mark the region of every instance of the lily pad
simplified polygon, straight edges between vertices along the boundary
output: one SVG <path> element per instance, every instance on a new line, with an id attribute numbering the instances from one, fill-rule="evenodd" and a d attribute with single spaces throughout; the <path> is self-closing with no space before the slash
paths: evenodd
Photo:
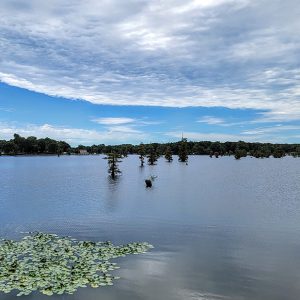
<path id="1" fill-rule="evenodd" d="M 41 233 L 37 233 L 31 233 L 20 241 L 6 240 L 1 240 L 0 245 L 0 292 L 9 293 L 14 290 L 18 291 L 17 296 L 28 295 L 34 291 L 38 291 L 46 295 L 50 296 L 54 294 L 73 294 L 80 287 L 85 287 L 89 286 L 95 288 L 113 284 L 113 280 L 120 278 L 112 276 L 109 272 L 119 268 L 116 264 L 109 262 L 112 258 L 123 257 L 129 254 L 138 254 L 147 252 L 152 246 L 147 243 L 132 243 L 120 246 L 116 246 L 109 242 L 79 241 L 70 237 L 60 237 L 54 234 Z"/>

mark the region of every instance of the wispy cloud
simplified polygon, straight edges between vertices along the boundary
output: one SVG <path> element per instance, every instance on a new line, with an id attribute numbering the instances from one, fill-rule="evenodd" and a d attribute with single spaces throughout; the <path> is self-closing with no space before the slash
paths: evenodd
<path id="1" fill-rule="evenodd" d="M 6 112 L 10 112 L 8 113 L 14 112 L 14 109 L 13 108 L 3 107 L 0 106 L 0 111 Z"/>
<path id="2" fill-rule="evenodd" d="M 300 131 L 300 126 L 287 125 L 283 125 L 279 124 L 278 125 L 270 127 L 261 127 L 243 131 L 242 134 L 249 135 L 255 135 L 255 136 L 273 133 L 273 134 L 277 134 L 280 132 L 285 131 L 289 132 L 289 134 L 294 131 Z"/>
<path id="3" fill-rule="evenodd" d="M 204 116 L 198 120 L 196 121 L 200 123 L 205 123 L 211 125 L 218 125 L 223 124 L 225 123 L 224 119 L 219 118 L 211 116 Z"/>
<path id="4" fill-rule="evenodd" d="M 98 124 L 107 126 L 107 128 L 115 129 L 119 128 L 125 128 L 124 126 L 118 126 L 121 125 L 126 125 L 127 129 L 136 130 L 132 128 L 134 128 L 143 126 L 158 125 L 163 123 L 163 121 L 153 120 L 148 119 L 150 118 L 139 118 L 119 117 L 107 117 L 103 118 L 95 118 L 91 120 L 93 122 Z"/>
<path id="5" fill-rule="evenodd" d="M 132 118 L 120 117 L 109 117 L 107 118 L 100 118 L 92 119 L 93 122 L 104 125 L 116 125 L 132 123 L 136 121 L 136 120 Z"/>
<path id="6" fill-rule="evenodd" d="M 51 95 L 73 99 L 80 99 L 97 104 L 167 106 L 178 107 L 195 106 L 258 109 L 266 111 L 262 116 L 262 120 L 281 121 L 300 120 L 299 52 L 300 48 L 300 36 L 296 34 L 300 30 L 299 3 L 293 0 L 280 1 L 264 0 L 234 0 L 140 1 L 131 0 L 127 1 L 115 0 L 109 1 L 83 0 L 63 2 L 56 0 L 47 3 L 35 0 L 21 1 L 1 0 L 0 5 L 0 50 L 1 54 L 0 69 L 0 81 L 16 86 Z"/>
<path id="7" fill-rule="evenodd" d="M 107 127 L 107 128 L 110 133 L 116 133 L 114 132 L 120 133 L 141 134 L 141 136 L 143 132 L 140 130 L 138 130 L 132 127 L 128 126 L 111 126 Z"/>

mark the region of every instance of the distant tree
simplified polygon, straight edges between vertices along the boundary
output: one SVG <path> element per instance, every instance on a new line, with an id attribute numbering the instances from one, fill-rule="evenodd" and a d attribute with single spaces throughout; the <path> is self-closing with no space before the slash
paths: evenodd
<path id="1" fill-rule="evenodd" d="M 121 173 L 121 172 L 118 167 L 118 163 L 122 161 L 119 160 L 121 156 L 118 154 L 114 152 L 107 154 L 108 164 L 108 172 L 113 180 L 114 179 L 115 179 L 117 175 Z"/>
<path id="2" fill-rule="evenodd" d="M 281 158 L 285 156 L 285 154 L 283 150 L 281 149 L 276 149 L 273 154 L 273 157 L 276 158 Z"/>
<path id="3" fill-rule="evenodd" d="M 173 160 L 171 147 L 169 145 L 166 149 L 165 155 L 165 159 L 169 162 L 171 162 Z"/>
<path id="4" fill-rule="evenodd" d="M 7 154 L 13 155 L 17 153 L 17 146 L 11 141 L 6 142 L 3 146 L 3 151 L 6 155 Z"/>
<path id="5" fill-rule="evenodd" d="M 124 157 L 127 157 L 128 155 L 129 150 L 128 152 L 128 146 L 126 145 L 122 145 L 118 152 Z"/>
<path id="6" fill-rule="evenodd" d="M 60 142 L 57 142 L 58 147 L 57 151 L 58 149 L 58 153 L 62 154 L 64 152 L 68 152 L 70 149 L 71 148 L 69 144 L 63 141 L 58 141 Z"/>
<path id="7" fill-rule="evenodd" d="M 182 138 L 181 142 L 180 143 L 178 152 L 179 160 L 179 161 L 184 162 L 186 162 L 188 159 L 188 153 L 187 144 L 187 140 L 186 138 Z"/>
<path id="8" fill-rule="evenodd" d="M 144 165 L 144 161 L 146 153 L 145 147 L 143 143 L 142 142 L 139 146 L 138 151 L 140 163 L 140 166 L 143 167 Z"/>
<path id="9" fill-rule="evenodd" d="M 53 141 L 49 143 L 47 149 L 48 149 L 48 153 L 54 154 L 58 153 L 57 152 L 58 147 L 57 142 Z"/>
<path id="10" fill-rule="evenodd" d="M 23 153 L 25 152 L 25 148 L 26 140 L 25 138 L 20 136 L 20 135 L 15 133 L 14 135 L 14 139 L 12 141 L 15 145 L 15 150 L 19 153 Z"/>
<path id="11" fill-rule="evenodd" d="M 292 156 L 295 157 L 300 157 L 300 146 L 296 147 L 296 148 L 294 152 L 292 152 Z"/>
<path id="12" fill-rule="evenodd" d="M 80 145 L 77 147 L 70 147 L 70 145 L 62 141 L 57 141 L 48 137 L 39 139 L 33 136 L 25 138 L 16 133 L 11 140 L 0 140 L 0 153 L 7 154 L 50 154 L 71 153 L 78 154 L 80 150 L 85 150 L 89 153 L 118 153 L 124 156 L 128 154 L 140 154 L 141 166 L 143 165 L 147 154 L 151 152 L 153 147 L 157 159 L 160 155 L 165 155 L 169 146 L 173 155 L 179 155 L 179 161 L 186 161 L 189 153 L 214 156 L 216 152 L 221 156 L 226 155 L 235 155 L 237 159 L 241 158 L 244 154 L 260 158 L 268 157 L 272 156 L 278 158 L 288 155 L 296 157 L 300 156 L 300 144 L 285 144 L 255 143 L 248 143 L 243 141 L 233 142 L 226 142 L 192 141 L 187 142 L 186 139 L 177 142 L 164 144 L 154 143 L 144 145 L 144 153 L 140 153 L 140 145 L 122 144 L 113 146 L 104 144 L 89 146 Z"/>
<path id="13" fill-rule="evenodd" d="M 211 146 L 211 150 L 215 155 L 216 151 L 217 153 L 221 153 L 222 151 L 222 147 L 220 142 L 218 141 L 213 143 L 212 144 Z"/>
<path id="14" fill-rule="evenodd" d="M 149 152 L 147 156 L 148 160 L 148 164 L 150 165 L 154 165 L 158 158 L 158 156 L 156 152 L 153 147 L 154 146 L 150 146 L 148 150 Z"/>
<path id="15" fill-rule="evenodd" d="M 24 147 L 24 151 L 27 153 L 31 154 L 38 153 L 38 147 L 37 138 L 33 136 L 30 136 L 26 138 Z"/>
<path id="16" fill-rule="evenodd" d="M 235 159 L 239 160 L 241 157 L 246 157 L 247 155 L 247 151 L 244 149 L 237 149 L 235 152 Z"/>
<path id="17" fill-rule="evenodd" d="M 198 155 L 202 155 L 207 154 L 204 147 L 198 143 L 194 143 L 193 147 L 192 148 L 192 153 Z"/>
<path id="18" fill-rule="evenodd" d="M 46 147 L 46 143 L 45 139 L 40 139 L 37 141 L 38 151 L 40 153 L 45 153 Z"/>
<path id="19" fill-rule="evenodd" d="M 166 151 L 167 145 L 163 144 L 157 144 L 155 150 L 156 148 L 156 153 L 159 155 L 157 156 L 164 155 Z"/>

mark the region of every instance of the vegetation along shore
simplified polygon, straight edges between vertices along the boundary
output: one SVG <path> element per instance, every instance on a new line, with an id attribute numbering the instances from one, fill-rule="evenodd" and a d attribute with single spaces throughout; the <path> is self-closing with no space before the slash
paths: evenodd
<path id="1" fill-rule="evenodd" d="M 295 157 L 300 157 L 300 144 L 283 144 L 261 143 L 256 142 L 252 143 L 242 141 L 234 142 L 188 141 L 185 138 L 177 142 L 167 143 L 155 143 L 134 145 L 130 144 L 112 145 L 106 145 L 102 144 L 89 146 L 79 145 L 75 147 L 70 146 L 67 142 L 54 140 L 47 137 L 39 139 L 33 136 L 25 138 L 18 134 L 14 134 L 13 138 L 9 140 L 0 140 L 0 154 L 5 155 L 46 155 L 53 154 L 57 155 L 68 154 L 101 154 L 116 153 L 122 156 L 130 154 L 139 154 L 141 158 L 141 162 L 143 165 L 143 157 L 147 157 L 150 164 L 155 162 L 158 157 L 164 155 L 169 163 L 172 159 L 172 155 L 178 155 L 181 161 L 186 161 L 188 155 L 209 155 L 212 157 L 217 157 L 227 155 L 231 155 L 238 159 L 242 157 L 249 156 L 260 158 L 266 158 L 271 156 L 276 158 L 280 158 L 287 155 Z"/>

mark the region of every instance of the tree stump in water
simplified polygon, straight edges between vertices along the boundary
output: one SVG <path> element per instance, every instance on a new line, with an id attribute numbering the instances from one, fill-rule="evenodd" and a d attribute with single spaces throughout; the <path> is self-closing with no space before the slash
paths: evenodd
<path id="1" fill-rule="evenodd" d="M 152 186 L 152 181 L 148 179 L 145 180 L 146 186 L 147 188 L 151 188 Z"/>

